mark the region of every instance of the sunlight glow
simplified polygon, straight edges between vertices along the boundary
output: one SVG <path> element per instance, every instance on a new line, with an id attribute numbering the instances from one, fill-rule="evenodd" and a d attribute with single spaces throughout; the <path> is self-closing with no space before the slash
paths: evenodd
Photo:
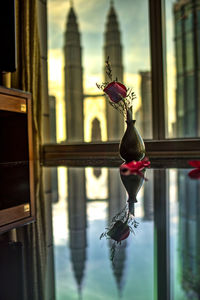
<path id="1" fill-rule="evenodd" d="M 108 188 L 107 184 L 108 176 L 108 172 L 107 168 L 101 168 L 101 174 L 99 178 L 95 177 L 94 172 L 94 168 L 89 168 L 89 167 L 85 169 L 86 171 L 86 188 L 87 198 L 92 199 L 107 199 L 108 197 Z"/>

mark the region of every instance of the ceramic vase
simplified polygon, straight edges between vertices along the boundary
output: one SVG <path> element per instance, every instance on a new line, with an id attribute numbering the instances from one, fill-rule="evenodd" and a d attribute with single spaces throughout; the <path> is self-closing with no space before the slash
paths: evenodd
<path id="1" fill-rule="evenodd" d="M 135 126 L 135 120 L 129 120 L 131 121 L 126 121 L 127 125 L 127 127 L 123 137 L 122 138 L 119 149 L 120 156 L 125 162 L 129 162 L 134 160 L 137 161 L 142 160 L 145 156 L 145 147 L 144 142 L 142 138 L 137 130 Z"/>

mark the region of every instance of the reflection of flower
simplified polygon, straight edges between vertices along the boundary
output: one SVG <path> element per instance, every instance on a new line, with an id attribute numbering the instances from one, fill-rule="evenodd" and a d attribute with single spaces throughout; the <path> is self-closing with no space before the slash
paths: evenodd
<path id="1" fill-rule="evenodd" d="M 124 224 L 122 221 L 118 220 L 113 226 L 107 233 L 107 236 L 114 240 L 118 243 L 123 240 L 127 238 L 129 236 L 130 232 L 130 228 L 127 224 L 127 220 Z"/>
<path id="2" fill-rule="evenodd" d="M 138 161 L 132 161 L 128 163 L 125 163 L 120 166 L 120 172 L 121 174 L 126 176 L 134 174 L 137 175 L 141 175 L 139 176 L 144 177 L 144 175 L 142 171 L 143 170 L 148 167 L 149 169 L 150 165 L 150 161 L 146 158 L 142 159 L 144 160 Z"/>
<path id="3" fill-rule="evenodd" d="M 121 243 L 123 240 L 127 239 L 130 234 L 130 232 L 134 233 L 134 231 L 132 227 L 137 228 L 138 224 L 134 217 L 129 211 L 129 207 L 127 204 L 120 213 L 113 217 L 111 224 L 109 228 L 106 228 L 106 231 L 101 234 L 100 239 L 104 237 L 108 239 L 112 240 L 111 251 L 111 260 L 115 259 L 114 258 L 115 253 L 116 245 Z"/>
<path id="4" fill-rule="evenodd" d="M 97 84 L 97 87 L 105 92 L 105 93 L 108 97 L 109 103 L 122 114 L 126 118 L 126 122 L 132 120 L 132 117 L 131 108 L 133 104 L 133 100 L 136 98 L 135 94 L 130 88 L 126 88 L 122 83 L 118 82 L 117 77 L 115 81 L 112 78 L 112 71 L 111 66 L 109 60 L 109 56 L 106 62 L 106 73 L 110 81 L 101 84 Z"/>
<path id="5" fill-rule="evenodd" d="M 189 177 L 193 179 L 200 179 L 200 161 L 196 161 L 198 160 L 194 161 L 189 161 L 189 164 L 196 169 L 192 170 L 188 173 L 188 175 Z"/>

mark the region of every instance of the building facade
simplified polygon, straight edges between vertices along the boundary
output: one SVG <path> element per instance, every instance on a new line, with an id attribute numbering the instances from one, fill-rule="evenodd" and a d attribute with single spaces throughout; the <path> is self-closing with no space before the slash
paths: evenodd
<path id="1" fill-rule="evenodd" d="M 173 8 L 174 10 L 175 38 L 174 40 L 175 44 L 176 72 L 176 79 L 177 83 L 176 94 L 176 137 L 192 137 L 199 136 L 200 132 L 200 90 L 199 86 L 200 80 L 200 0 L 180 0 L 175 3 Z"/>

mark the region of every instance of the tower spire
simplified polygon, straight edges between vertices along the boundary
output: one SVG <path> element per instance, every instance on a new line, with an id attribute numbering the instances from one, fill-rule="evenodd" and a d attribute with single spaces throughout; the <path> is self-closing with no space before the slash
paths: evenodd
<path id="1" fill-rule="evenodd" d="M 70 0 L 70 4 L 71 6 L 68 13 L 66 29 L 64 38 L 65 40 L 64 48 L 65 66 L 65 95 L 66 117 L 66 123 L 67 141 L 82 142 L 84 138 L 83 135 L 83 91 L 82 56 L 82 52 L 80 38 L 80 34 L 78 26 L 77 17 L 73 7 L 73 2 L 74 1 Z"/>
<path id="2" fill-rule="evenodd" d="M 70 0 L 70 7 L 73 7 L 73 0 Z"/>

